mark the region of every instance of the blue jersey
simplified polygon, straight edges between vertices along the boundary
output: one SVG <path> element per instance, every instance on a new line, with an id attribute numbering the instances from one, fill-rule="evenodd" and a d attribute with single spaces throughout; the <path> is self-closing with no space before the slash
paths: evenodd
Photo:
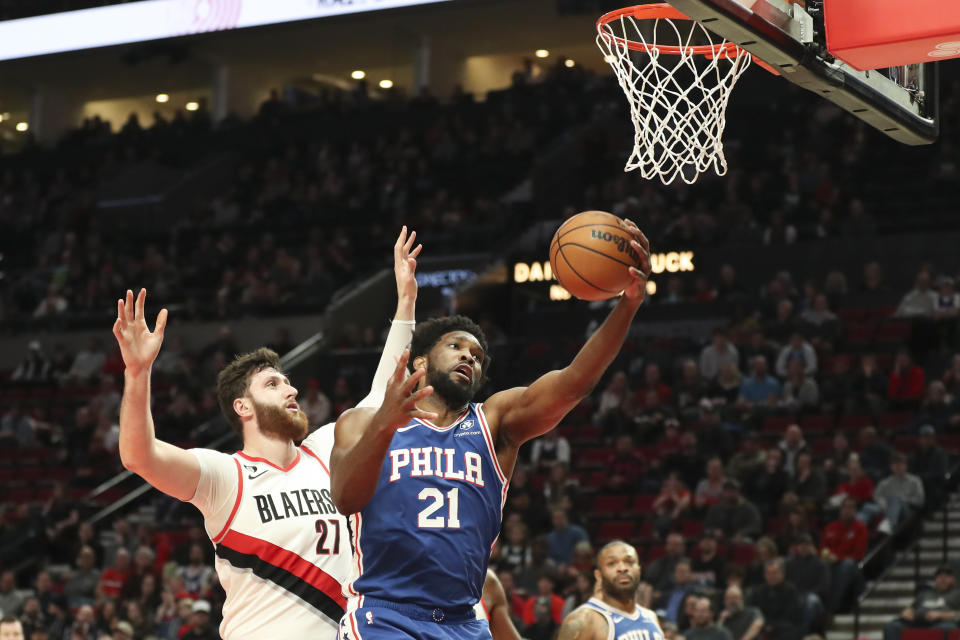
<path id="1" fill-rule="evenodd" d="M 499 533 L 507 482 L 496 457 L 493 440 L 480 404 L 472 404 L 451 426 L 441 428 L 416 418 L 396 431 L 387 452 L 374 496 L 361 512 L 350 517 L 355 556 L 355 579 L 346 588 L 347 595 L 358 599 L 354 606 L 363 606 L 363 597 L 434 607 L 472 606 L 480 600 L 491 550 Z"/>
<path id="2" fill-rule="evenodd" d="M 581 606 L 597 612 L 606 618 L 608 625 L 608 630 L 607 640 L 663 640 L 664 637 L 655 613 L 637 605 L 631 616 L 622 611 L 609 606 L 597 598 L 591 598 Z"/>

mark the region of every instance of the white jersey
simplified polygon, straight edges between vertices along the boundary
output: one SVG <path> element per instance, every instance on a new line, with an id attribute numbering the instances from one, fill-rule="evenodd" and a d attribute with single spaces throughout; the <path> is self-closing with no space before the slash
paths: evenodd
<path id="1" fill-rule="evenodd" d="M 332 640 L 337 637 L 337 625 L 347 605 L 340 586 L 348 580 L 351 568 L 351 550 L 346 518 L 338 513 L 331 499 L 329 465 L 334 430 L 332 424 L 320 428 L 305 439 L 291 465 L 282 469 L 263 459 L 252 458 L 241 452 L 230 455 L 207 449 L 191 449 L 200 462 L 201 476 L 195 496 L 190 501 L 204 514 L 205 528 L 216 549 L 215 568 L 226 594 L 219 634 L 227 640 L 287 640 L 291 639 Z"/>

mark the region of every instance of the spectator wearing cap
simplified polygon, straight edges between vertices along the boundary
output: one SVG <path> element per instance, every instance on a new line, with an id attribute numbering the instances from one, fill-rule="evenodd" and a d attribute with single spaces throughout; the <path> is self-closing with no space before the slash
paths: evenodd
<path id="1" fill-rule="evenodd" d="M 823 631 L 825 608 L 824 602 L 828 600 L 831 577 L 830 567 L 818 554 L 812 536 L 808 533 L 801 533 L 796 536 L 791 546 L 785 565 L 787 579 L 795 585 L 800 593 L 805 629 L 809 631 Z"/>
<path id="2" fill-rule="evenodd" d="M 818 364 L 816 352 L 811 344 L 807 342 L 799 331 L 795 331 L 790 334 L 789 342 L 780 350 L 776 361 L 775 372 L 782 378 L 787 377 L 789 364 L 795 361 L 800 363 L 803 367 L 802 372 L 808 376 L 816 375 Z"/>
<path id="3" fill-rule="evenodd" d="M 949 461 L 946 451 L 936 443 L 936 431 L 933 426 L 926 424 L 918 429 L 917 447 L 909 461 L 909 471 L 919 477 L 924 485 L 926 495 L 932 503 L 939 502 L 943 489 L 943 479 L 948 470 Z"/>
<path id="4" fill-rule="evenodd" d="M 0 640 L 25 640 L 24 629 L 22 623 L 15 616 L 4 614 L 0 619 Z"/>
<path id="5" fill-rule="evenodd" d="M 883 640 L 900 640 L 902 632 L 907 629 L 924 628 L 951 630 L 958 628 L 957 621 L 960 617 L 960 591 L 956 586 L 954 570 L 948 565 L 942 565 L 936 570 L 933 587 L 928 586 L 919 590 L 912 605 L 904 610 L 899 617 L 886 625 L 883 632 Z"/>
<path id="6" fill-rule="evenodd" d="M 724 599 L 724 607 L 719 616 L 718 623 L 728 630 L 734 640 L 755 640 L 763 630 L 764 620 L 762 613 L 755 607 L 745 606 L 743 592 L 739 586 L 732 585 L 726 588 Z"/>
<path id="7" fill-rule="evenodd" d="M 832 565 L 831 588 L 827 607 L 832 612 L 839 611 L 853 591 L 859 591 L 859 585 L 862 580 L 858 564 L 866 554 L 869 536 L 866 526 L 856 518 L 857 508 L 856 500 L 848 497 L 841 503 L 839 519 L 828 524 L 824 530 L 821 543 L 821 556 Z"/>
<path id="8" fill-rule="evenodd" d="M 704 521 L 705 532 L 722 537 L 734 542 L 748 541 L 758 535 L 762 529 L 762 520 L 759 512 L 753 504 L 741 496 L 739 483 L 731 479 L 725 481 L 720 501 L 710 507 L 707 511 Z"/>
<path id="9" fill-rule="evenodd" d="M 742 381 L 737 402 L 738 406 L 744 409 L 765 409 L 775 407 L 779 400 L 782 392 L 782 387 L 779 381 L 768 373 L 768 365 L 766 359 L 762 356 L 756 356 L 751 362 L 752 373 Z"/>
<path id="10" fill-rule="evenodd" d="M 726 330 L 722 328 L 717 328 L 713 331 L 711 344 L 707 345 L 701 352 L 699 361 L 700 375 L 707 380 L 715 379 L 724 365 L 731 364 L 738 369 L 740 357 L 737 349 L 732 343 Z"/>
<path id="11" fill-rule="evenodd" d="M 205 600 L 196 600 L 192 606 L 192 611 L 190 619 L 190 627 L 184 634 L 180 636 L 180 640 L 219 640 L 219 634 L 212 628 L 210 620 L 211 616 L 211 607 L 209 602 Z"/>
<path id="12" fill-rule="evenodd" d="M 883 514 L 883 519 L 877 527 L 877 531 L 890 536 L 901 522 L 908 519 L 924 505 L 925 499 L 924 487 L 920 478 L 907 472 L 907 457 L 898 451 L 891 456 L 891 475 L 880 482 L 874 491 L 873 500 L 863 505 L 856 518 L 868 525 L 874 517 Z"/>

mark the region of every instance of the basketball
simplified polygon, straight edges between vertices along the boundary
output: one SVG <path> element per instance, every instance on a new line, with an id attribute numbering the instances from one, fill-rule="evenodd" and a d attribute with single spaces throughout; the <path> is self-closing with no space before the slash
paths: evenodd
<path id="1" fill-rule="evenodd" d="M 608 299 L 619 295 L 632 280 L 628 267 L 640 268 L 640 255 L 631 245 L 632 236 L 621 225 L 621 219 L 610 213 L 599 211 L 586 211 L 573 216 L 563 223 L 555 233 L 550 246 L 550 261 L 553 272 L 562 285 L 576 298 L 592 301 Z"/>

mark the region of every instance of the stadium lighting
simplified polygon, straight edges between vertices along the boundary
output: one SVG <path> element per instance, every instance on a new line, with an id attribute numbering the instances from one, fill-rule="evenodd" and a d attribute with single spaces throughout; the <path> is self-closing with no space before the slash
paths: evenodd
<path id="1" fill-rule="evenodd" d="M 0 114 L 0 122 L 3 122 L 4 120 L 5 119 L 3 114 Z"/>
<path id="2" fill-rule="evenodd" d="M 573 68 L 576 64 L 574 60 L 570 59 L 566 59 L 564 63 L 565 67 L 569 68 Z"/>
<path id="3" fill-rule="evenodd" d="M 394 85 L 393 81 L 388 79 L 384 79 L 379 82 L 379 87 L 383 89 L 391 89 Z"/>
<path id="4" fill-rule="evenodd" d="M 186 111 L 197 111 L 199 108 L 199 104 L 195 101 L 190 101 L 192 102 L 188 102 L 185 106 Z"/>
<path id="5" fill-rule="evenodd" d="M 365 71 L 361 70 L 355 70 L 351 73 L 351 77 L 355 80 L 360 80 L 365 79 L 366 75 Z"/>
<path id="6" fill-rule="evenodd" d="M 29 128 L 29 126 L 27 122 L 19 122 L 16 126 L 16 130 L 19 132 L 26 132 Z"/>
<path id="7" fill-rule="evenodd" d="M 549 50 L 545 49 L 539 49 L 535 51 L 535 56 L 539 58 L 545 58 L 549 57 L 550 53 Z"/>
<path id="8" fill-rule="evenodd" d="M 170 98 L 168 94 L 164 93 L 158 93 L 155 98 L 156 102 L 161 103 L 166 103 L 168 102 Z"/>

